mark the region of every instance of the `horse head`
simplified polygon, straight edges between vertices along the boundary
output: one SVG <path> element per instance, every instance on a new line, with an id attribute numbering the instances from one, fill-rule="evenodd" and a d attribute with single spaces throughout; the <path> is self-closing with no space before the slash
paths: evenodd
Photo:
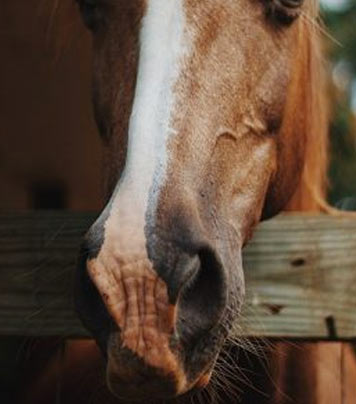
<path id="1" fill-rule="evenodd" d="M 130 400 L 174 397 L 206 385 L 222 346 L 241 308 L 245 290 L 241 252 L 258 222 L 279 212 L 293 195 L 302 174 L 310 104 L 308 94 L 311 38 L 306 27 L 316 14 L 314 0 L 240 0 L 78 0 L 84 22 L 92 32 L 94 55 L 93 97 L 96 120 L 107 149 L 108 203 L 86 236 L 83 252 L 83 263 L 77 271 L 76 302 L 81 318 L 98 342 L 107 358 L 107 380 L 110 390 L 116 395 Z"/>

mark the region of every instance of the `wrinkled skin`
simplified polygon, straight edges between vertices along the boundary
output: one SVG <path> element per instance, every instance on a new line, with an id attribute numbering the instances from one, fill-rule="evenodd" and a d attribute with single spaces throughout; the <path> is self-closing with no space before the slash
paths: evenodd
<path id="1" fill-rule="evenodd" d="M 261 218 L 271 217 L 284 207 L 296 188 L 303 164 L 305 129 L 302 117 L 305 111 L 303 87 L 307 72 L 301 62 L 304 50 L 302 39 L 303 28 L 296 3 L 290 8 L 287 1 L 260 0 L 88 0 L 79 2 L 85 22 L 93 32 L 94 62 L 94 102 L 96 119 L 102 136 L 108 147 L 108 186 L 111 197 L 105 209 L 87 234 L 82 265 L 78 270 L 76 285 L 76 303 L 82 319 L 97 340 L 107 358 L 107 380 L 110 390 L 119 397 L 132 400 L 174 397 L 207 385 L 216 359 L 243 302 L 244 286 L 241 251 Z"/>

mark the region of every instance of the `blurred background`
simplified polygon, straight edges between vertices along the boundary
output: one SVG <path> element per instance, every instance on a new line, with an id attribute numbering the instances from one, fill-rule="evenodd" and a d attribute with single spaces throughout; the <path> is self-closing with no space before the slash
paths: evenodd
<path id="1" fill-rule="evenodd" d="M 327 29 L 330 34 L 331 38 L 325 38 L 326 55 L 330 82 L 330 96 L 332 112 L 330 129 L 331 151 L 331 161 L 329 175 L 330 180 L 329 197 L 330 202 L 334 204 L 342 199 L 356 196 L 356 0 L 322 0 L 322 16 Z"/>
<path id="2" fill-rule="evenodd" d="M 67 208 L 77 210 L 98 209 L 100 204 L 101 186 L 100 174 L 101 170 L 101 146 L 92 117 L 91 96 L 91 71 L 90 34 L 83 28 L 74 0 L 28 0 L 24 1 L 2 0 L 0 4 L 0 46 L 1 52 L 0 75 L 0 118 L 1 122 L 0 149 L 0 181 L 1 187 L 0 210 Z"/>
<path id="3" fill-rule="evenodd" d="M 91 62 L 90 36 L 81 25 L 74 3 L 70 0 L 28 0 L 24 1 L 0 0 L 0 46 L 1 52 L 0 75 L 0 211 L 31 209 L 52 209 L 97 210 L 101 207 L 102 188 L 101 173 L 101 144 L 92 116 L 90 81 Z M 324 36 L 331 108 L 330 139 L 331 143 L 329 200 L 333 205 L 346 198 L 356 198 L 356 0 L 322 0 L 322 16 L 327 32 Z M 40 344 L 40 350 L 36 349 L 36 341 L 27 339 L 0 337 L 0 404 L 14 403 L 20 379 L 40 371 L 50 356 L 58 351 L 58 341 L 47 341 L 47 345 Z M 23 360 L 24 355 L 36 356 L 37 362 Z"/>

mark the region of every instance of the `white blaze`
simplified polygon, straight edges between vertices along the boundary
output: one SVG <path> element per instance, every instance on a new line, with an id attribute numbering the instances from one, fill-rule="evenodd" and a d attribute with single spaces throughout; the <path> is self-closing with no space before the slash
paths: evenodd
<path id="1" fill-rule="evenodd" d="M 186 53 L 185 22 L 183 4 L 183 0 L 147 0 L 146 14 L 143 18 L 140 33 L 140 46 L 138 72 L 133 107 L 129 123 L 127 160 L 124 171 L 113 198 L 111 214 L 107 223 L 106 230 L 112 235 L 120 238 L 119 254 L 140 257 L 145 250 L 145 238 L 144 233 L 145 217 L 151 185 L 163 184 L 167 160 L 167 145 L 169 137 L 174 134 L 171 124 L 171 117 L 175 102 L 174 86 L 182 69 L 182 62 Z M 113 218 L 117 231 L 116 235 L 112 233 L 111 223 Z"/>
<path id="2" fill-rule="evenodd" d="M 152 185 L 159 189 L 164 182 L 167 162 L 167 146 L 169 138 L 174 133 L 170 126 L 175 106 L 174 88 L 182 68 L 185 51 L 183 0 L 147 0 L 147 6 L 140 33 L 140 47 L 137 79 L 132 112 L 129 123 L 128 144 L 128 153 L 124 172 L 107 208 L 110 212 L 105 224 L 104 242 L 97 257 L 88 262 L 88 273 L 102 295 L 110 314 L 121 330 L 121 343 L 144 359 L 148 365 L 159 368 L 168 373 L 179 375 L 177 389 L 179 393 L 186 389 L 186 381 L 179 364 L 169 347 L 169 340 L 174 318 L 174 310 L 169 304 L 167 288 L 163 280 L 159 279 L 146 253 L 145 216 L 150 203 L 150 210 L 155 201 L 149 200 Z M 111 358 L 109 345 L 109 361 L 108 374 L 115 373 L 115 359 Z"/>
<path id="3" fill-rule="evenodd" d="M 184 17 L 182 5 L 183 0 L 148 0 L 146 15 L 143 19 L 140 35 L 140 51 L 137 81 L 132 113 L 129 124 L 129 140 L 126 172 L 134 171 L 142 174 L 142 169 L 146 173 L 153 174 L 154 166 L 158 159 L 164 160 L 165 147 L 170 130 L 170 118 L 174 101 L 173 87 L 179 75 L 180 63 L 183 58 L 185 48 L 183 39 L 184 29 Z"/>

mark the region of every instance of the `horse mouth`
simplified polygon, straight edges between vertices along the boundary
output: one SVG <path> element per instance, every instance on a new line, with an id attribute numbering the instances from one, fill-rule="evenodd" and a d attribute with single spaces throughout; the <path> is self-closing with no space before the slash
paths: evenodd
<path id="1" fill-rule="evenodd" d="M 187 388 L 187 382 L 184 371 L 177 357 L 166 343 L 164 338 L 153 344 L 147 343 L 143 356 L 123 344 L 119 331 L 115 331 L 110 334 L 107 346 L 107 383 L 110 390 L 115 396 L 133 401 L 152 398 L 170 398 L 184 393 Z"/>
<path id="2" fill-rule="evenodd" d="M 186 372 L 180 356 L 179 349 L 160 347 L 160 363 L 166 363 L 165 368 L 150 365 L 127 347 L 123 347 L 120 342 L 119 332 L 114 332 L 110 334 L 107 346 L 107 366 L 106 377 L 108 387 L 112 394 L 121 399 L 131 401 L 137 401 L 157 399 L 172 399 L 185 395 L 189 395 L 206 387 L 209 383 L 215 359 L 209 358 L 208 364 L 202 371 L 196 372 L 192 375 Z M 157 349 L 153 347 L 153 354 Z"/>
<path id="3" fill-rule="evenodd" d="M 115 376 L 109 375 L 107 381 L 110 392 L 119 399 L 126 400 L 130 402 L 141 402 L 144 400 L 167 400 L 194 395 L 194 393 L 205 388 L 209 383 L 211 375 L 210 373 L 204 374 L 193 384 L 187 386 L 184 390 L 179 393 L 176 392 L 174 383 L 171 378 L 155 377 L 154 372 L 151 377 L 144 376 L 143 380 L 136 382 L 126 382 L 125 380 L 116 378 Z"/>

